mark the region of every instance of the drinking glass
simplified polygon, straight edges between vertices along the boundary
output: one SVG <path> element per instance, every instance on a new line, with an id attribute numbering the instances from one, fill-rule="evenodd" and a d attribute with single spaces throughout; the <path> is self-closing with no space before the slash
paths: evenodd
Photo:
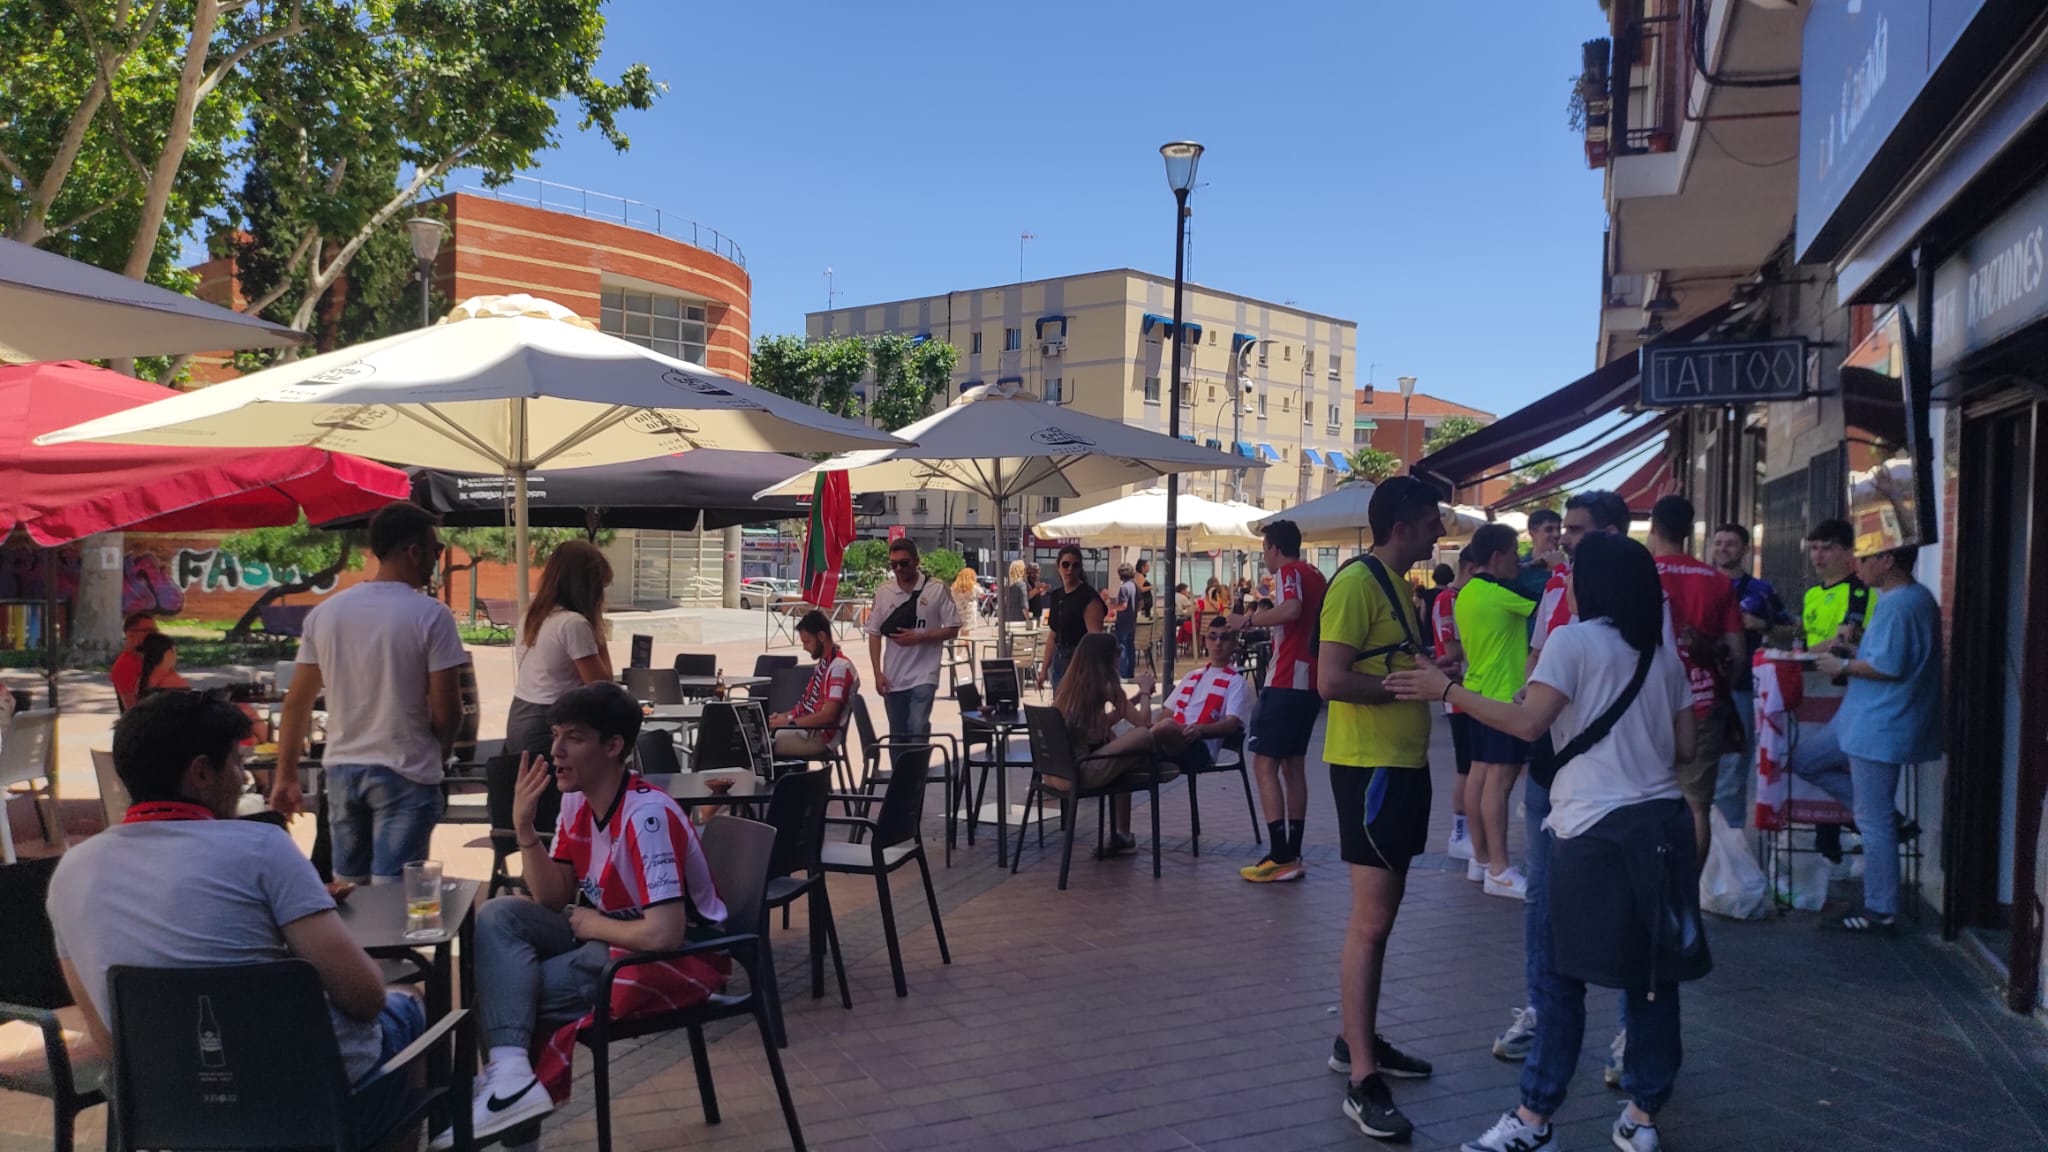
<path id="1" fill-rule="evenodd" d="M 443 864 L 436 860 L 405 863 L 403 873 L 407 916 L 406 939 L 421 939 L 439 936 L 443 932 L 442 909 L 442 890 Z"/>

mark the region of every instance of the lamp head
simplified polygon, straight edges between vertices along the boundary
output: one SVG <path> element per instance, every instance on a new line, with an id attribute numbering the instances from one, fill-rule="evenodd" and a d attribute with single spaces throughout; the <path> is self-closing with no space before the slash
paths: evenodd
<path id="1" fill-rule="evenodd" d="M 430 263 L 435 260 L 447 229 L 446 225 L 435 219 L 423 217 L 415 217 L 407 220 L 405 224 L 416 260 L 421 263 Z"/>
<path id="2" fill-rule="evenodd" d="M 1399 376 L 1397 380 L 1401 394 L 1404 399 L 1412 398 L 1416 388 L 1417 378 L 1413 376 Z"/>
<path id="3" fill-rule="evenodd" d="M 1161 146 L 1160 151 L 1165 162 L 1167 178 L 1171 189 L 1177 194 L 1189 191 L 1194 185 L 1198 163 L 1204 149 L 1201 144 L 1190 141 L 1176 141 Z"/>
<path id="4" fill-rule="evenodd" d="M 1647 343 L 1666 335 L 1661 314 L 1653 312 L 1648 314 L 1647 323 L 1635 333 L 1638 341 Z"/>

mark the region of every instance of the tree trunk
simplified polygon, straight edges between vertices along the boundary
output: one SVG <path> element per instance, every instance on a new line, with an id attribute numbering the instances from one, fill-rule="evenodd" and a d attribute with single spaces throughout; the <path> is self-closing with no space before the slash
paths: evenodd
<path id="1" fill-rule="evenodd" d="M 206 79 L 206 59 L 220 13 L 216 0 L 199 0 L 193 10 L 193 21 L 165 142 L 153 166 L 124 273 L 133 279 L 146 280 L 162 228 L 174 183 L 190 145 L 196 108 L 202 95 L 201 88 Z"/>
<path id="2" fill-rule="evenodd" d="M 260 610 L 285 596 L 309 591 L 339 576 L 347 567 L 357 545 L 351 534 L 343 533 L 341 546 L 335 558 L 326 568 L 302 577 L 295 581 L 265 589 L 224 636 L 228 641 L 239 642 L 249 640 L 252 628 L 260 616 Z"/>
<path id="3" fill-rule="evenodd" d="M 75 661 L 89 663 L 108 658 L 120 649 L 122 643 L 123 595 L 125 584 L 124 534 L 116 532 L 91 536 L 79 541 L 80 569 L 78 586 L 71 612 L 72 636 L 71 651 Z"/>

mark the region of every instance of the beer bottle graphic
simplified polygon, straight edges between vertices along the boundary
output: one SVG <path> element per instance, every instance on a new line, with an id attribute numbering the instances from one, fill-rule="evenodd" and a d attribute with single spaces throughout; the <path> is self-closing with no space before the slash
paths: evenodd
<path id="1" fill-rule="evenodd" d="M 226 1063 L 222 1035 L 209 997 L 202 995 L 199 999 L 198 1032 L 198 1048 L 201 1068 L 217 1069 L 225 1067 Z"/>

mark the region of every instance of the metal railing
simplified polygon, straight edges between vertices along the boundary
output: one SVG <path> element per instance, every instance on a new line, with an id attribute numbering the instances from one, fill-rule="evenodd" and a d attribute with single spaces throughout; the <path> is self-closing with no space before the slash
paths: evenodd
<path id="1" fill-rule="evenodd" d="M 657 234 L 719 255 L 743 269 L 747 266 L 743 253 L 735 240 L 712 228 L 636 200 L 557 183 L 525 175 L 514 175 L 508 183 L 494 189 L 472 174 L 470 184 L 452 190 L 574 214 Z"/>

